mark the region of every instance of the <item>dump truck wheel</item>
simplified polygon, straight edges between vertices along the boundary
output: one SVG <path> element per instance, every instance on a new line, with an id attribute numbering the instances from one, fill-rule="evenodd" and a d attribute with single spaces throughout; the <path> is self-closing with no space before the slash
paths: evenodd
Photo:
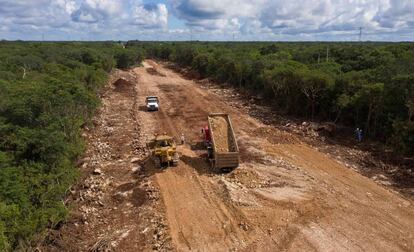
<path id="1" fill-rule="evenodd" d="M 213 159 L 209 159 L 210 163 L 210 167 L 213 171 L 215 168 L 215 163 Z"/>
<path id="2" fill-rule="evenodd" d="M 227 173 L 231 172 L 232 168 L 231 168 L 225 167 L 227 168 L 221 168 L 220 171 L 222 173 Z"/>

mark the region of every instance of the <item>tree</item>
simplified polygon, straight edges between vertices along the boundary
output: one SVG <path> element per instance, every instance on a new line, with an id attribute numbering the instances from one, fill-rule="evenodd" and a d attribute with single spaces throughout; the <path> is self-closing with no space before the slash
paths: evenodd
<path id="1" fill-rule="evenodd" d="M 121 52 L 116 55 L 117 67 L 121 69 L 126 69 L 130 67 L 135 64 L 135 58 L 130 52 L 124 51 L 125 52 Z"/>
<path id="2" fill-rule="evenodd" d="M 299 113 L 303 112 L 303 102 L 302 96 L 301 87 L 303 83 L 303 73 L 307 71 L 306 66 L 296 62 L 286 62 L 275 67 L 276 68 L 264 70 L 263 77 L 265 85 L 271 90 L 272 90 L 277 103 L 285 109 L 283 110 L 293 113 Z"/>
<path id="3" fill-rule="evenodd" d="M 210 62 L 211 58 L 210 60 L 209 54 L 203 53 L 201 53 L 194 57 L 192 64 L 193 68 L 199 72 L 202 76 L 206 76 L 207 75 L 208 69 Z"/>
<path id="4" fill-rule="evenodd" d="M 341 94 L 337 99 L 335 102 L 337 113 L 336 117 L 334 121 L 334 123 L 338 123 L 337 122 L 341 116 L 342 111 L 349 106 L 351 98 L 346 94 Z"/>
<path id="5" fill-rule="evenodd" d="M 81 59 L 82 57 L 82 62 L 87 65 L 91 65 L 96 61 L 95 56 L 91 53 L 93 52 L 88 51 L 84 51 L 83 53 L 82 51 Z"/>
<path id="6" fill-rule="evenodd" d="M 263 55 L 271 54 L 276 53 L 280 50 L 277 45 L 273 44 L 272 45 L 266 46 L 261 48 L 260 50 L 260 54 Z"/>
<path id="7" fill-rule="evenodd" d="M 414 155 L 414 122 L 410 121 L 410 122 L 403 121 L 398 119 L 393 121 L 393 133 L 392 137 L 389 141 L 389 142 L 392 146 L 400 151 L 400 153 L 404 153 L 410 155 Z"/>
<path id="8" fill-rule="evenodd" d="M 413 121 L 414 111 L 414 90 L 407 94 L 406 104 L 407 110 L 408 108 L 408 112 L 407 121 L 409 122 Z"/>
<path id="9" fill-rule="evenodd" d="M 6 236 L 5 233 L 4 223 L 1 220 L 0 222 L 0 251 L 8 251 L 10 249 L 10 245 L 9 244 Z"/>
<path id="10" fill-rule="evenodd" d="M 366 116 L 365 126 L 365 130 L 366 134 L 370 134 L 371 130 L 371 123 L 373 115 L 374 114 L 379 111 L 380 106 L 382 105 L 382 101 L 384 88 L 384 83 L 364 83 L 358 91 L 353 98 L 355 102 L 361 105 L 366 107 L 367 111 Z"/>
<path id="11" fill-rule="evenodd" d="M 114 59 L 112 55 L 108 56 L 107 56 L 102 59 L 101 64 L 102 67 L 105 72 L 110 73 L 112 69 L 114 66 Z"/>
<path id="12" fill-rule="evenodd" d="M 311 108 L 311 116 L 312 120 L 314 119 L 315 107 L 319 101 L 323 92 L 325 92 L 333 86 L 334 80 L 330 76 L 319 71 L 307 71 L 303 73 L 301 88 L 301 90 L 308 100 L 309 100 Z"/>

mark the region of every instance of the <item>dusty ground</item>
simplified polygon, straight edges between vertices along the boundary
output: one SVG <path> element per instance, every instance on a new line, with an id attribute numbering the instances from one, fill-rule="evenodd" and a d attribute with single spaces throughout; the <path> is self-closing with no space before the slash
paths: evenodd
<path id="1" fill-rule="evenodd" d="M 103 97 L 103 107 L 96 121 L 96 127 L 85 136 L 89 139 L 88 153 L 82 169 L 86 175 L 85 182 L 73 191 L 71 198 L 73 205 L 72 218 L 58 232 L 49 250 L 82 250 L 148 251 L 152 249 L 186 251 L 414 251 L 414 211 L 413 202 L 348 168 L 334 158 L 301 141 L 298 137 L 262 123 L 238 108 L 230 105 L 222 97 L 167 68 L 152 61 L 146 61 L 143 66 L 127 72 L 117 72 L 113 77 L 115 81 L 121 75 L 133 85 L 120 88 L 111 86 Z M 206 115 L 211 112 L 224 112 L 230 114 L 240 149 L 242 162 L 239 168 L 227 174 L 219 174 L 211 171 L 204 159 L 205 152 L 196 148 L 196 142 L 200 141 L 200 129 L 206 122 Z M 161 170 L 154 169 L 152 163 L 146 160 L 145 142 L 149 140 L 152 134 L 165 132 L 178 137 L 184 132 L 188 144 L 179 147 L 181 160 L 178 166 Z M 147 95 L 159 95 L 161 110 L 157 112 L 145 112 L 144 102 Z"/>

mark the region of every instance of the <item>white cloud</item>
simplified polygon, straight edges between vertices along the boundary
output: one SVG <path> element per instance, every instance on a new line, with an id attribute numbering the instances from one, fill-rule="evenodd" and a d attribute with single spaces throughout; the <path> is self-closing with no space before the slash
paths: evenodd
<path id="1" fill-rule="evenodd" d="M 32 25 L 37 27 L 50 26 L 64 26 L 68 22 L 70 13 L 74 8 L 75 0 L 58 0 L 54 1 L 48 0 L 16 1 L 2 0 L 0 3 L 0 23 L 5 23 L 9 25 L 15 24 L 24 26 L 27 25 Z"/>
<path id="2" fill-rule="evenodd" d="M 370 32 L 381 32 L 387 29 L 394 29 L 400 27 L 414 29 L 414 0 L 408 0 L 319 0 L 297 1 L 271 0 L 261 0 L 257 1 L 247 0 L 232 1 L 228 0 L 214 0 L 210 1 L 200 0 L 172 0 L 173 12 L 179 17 L 185 20 L 188 25 L 195 26 L 200 26 L 206 29 L 218 29 L 225 30 L 231 29 L 229 22 L 222 21 L 238 18 L 240 31 L 245 34 L 264 33 L 271 31 L 275 34 L 309 34 L 324 34 L 329 32 L 333 34 L 355 32 L 361 27 Z"/>
<path id="3" fill-rule="evenodd" d="M 169 26 L 170 32 L 161 35 L 188 37 L 189 33 L 212 34 L 204 38 L 227 39 L 233 34 L 238 34 L 240 39 L 272 39 L 343 39 L 358 33 L 359 27 L 363 27 L 365 33 L 370 39 L 401 40 L 414 40 L 414 0 L 308 0 L 304 1 L 266 0 L 159 0 L 156 4 L 141 0 L 0 0 L 0 37 L 4 37 L 33 39 L 34 34 L 38 40 L 40 32 L 52 35 L 53 39 L 65 39 L 69 36 L 95 38 L 117 39 L 117 36 L 134 39 L 145 33 L 146 38 L 160 38 L 160 30 L 165 33 Z M 168 26 L 168 21 L 171 14 L 178 20 Z M 67 33 L 67 37 L 61 36 Z"/>
<path id="4" fill-rule="evenodd" d="M 128 32 L 132 34 L 136 34 L 145 30 L 155 30 L 167 27 L 168 19 L 168 11 L 165 4 L 145 4 L 139 0 L 127 0 L 123 1 L 107 0 L 29 0 L 25 1 L 13 0 L 0 0 L 0 38 L 25 39 L 40 39 L 41 34 L 45 33 L 49 39 L 66 39 L 70 38 L 75 39 L 105 39 L 102 36 L 115 39 L 123 32 Z"/>
<path id="5" fill-rule="evenodd" d="M 378 22 L 382 27 L 391 28 L 400 28 L 407 27 L 414 28 L 414 0 L 390 0 L 385 8 L 381 6 L 378 12 L 374 18 L 374 20 Z"/>
<path id="6" fill-rule="evenodd" d="M 165 4 L 161 4 L 151 5 L 145 4 L 147 5 L 140 5 L 136 6 L 133 10 L 133 24 L 149 28 L 166 28 L 168 21 L 168 12 L 167 8 Z"/>
<path id="7" fill-rule="evenodd" d="M 78 22 L 93 23 L 97 23 L 97 22 L 109 20 L 117 15 L 122 14 L 123 7 L 122 2 L 109 0 L 84 0 L 78 9 L 72 12 L 71 16 L 73 21 Z"/>

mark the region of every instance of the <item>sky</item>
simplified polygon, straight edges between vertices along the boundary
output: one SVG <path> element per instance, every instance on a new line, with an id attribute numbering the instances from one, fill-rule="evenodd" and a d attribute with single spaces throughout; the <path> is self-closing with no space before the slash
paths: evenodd
<path id="1" fill-rule="evenodd" d="M 0 0 L 0 39 L 15 40 L 150 40 L 203 40 L 226 41 L 230 40 L 241 41 L 358 41 L 360 32 L 364 41 L 414 41 L 414 0 L 254 0 L 126 0 L 122 1 L 110 0 Z"/>

